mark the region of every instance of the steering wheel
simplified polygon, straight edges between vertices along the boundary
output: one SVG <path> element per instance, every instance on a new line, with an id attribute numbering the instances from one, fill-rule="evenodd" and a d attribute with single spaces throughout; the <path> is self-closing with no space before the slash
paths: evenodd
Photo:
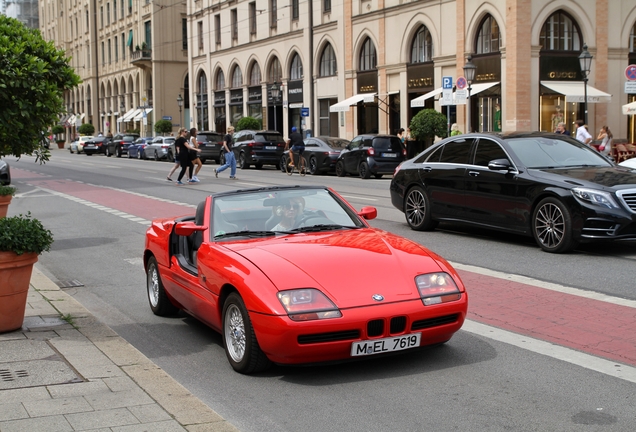
<path id="1" fill-rule="evenodd" d="M 315 212 L 305 212 L 298 221 L 295 225 L 295 228 L 305 227 L 306 226 L 315 225 L 319 223 L 322 224 L 328 224 L 333 222 L 320 210 Z M 316 220 L 310 224 L 308 222 L 312 220 Z"/>

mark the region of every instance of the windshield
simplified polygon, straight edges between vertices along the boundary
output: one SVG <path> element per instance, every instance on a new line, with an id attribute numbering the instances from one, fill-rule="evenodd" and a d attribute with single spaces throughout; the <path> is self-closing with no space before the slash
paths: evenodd
<path id="1" fill-rule="evenodd" d="M 516 155 L 527 168 L 558 168 L 588 166 L 611 166 L 611 163 L 594 150 L 577 141 L 558 138 L 542 137 L 509 138 L 507 142 Z"/>
<path id="2" fill-rule="evenodd" d="M 234 232 L 236 237 L 262 237 L 266 235 L 285 235 L 311 231 L 324 231 L 359 228 L 366 226 L 353 211 L 328 190 L 312 188 L 300 189 L 289 189 L 256 191 L 216 197 L 213 201 L 212 222 L 212 232 L 216 240 L 229 239 Z"/>
<path id="3" fill-rule="evenodd" d="M 323 140 L 328 144 L 328 146 L 334 149 L 344 149 L 350 142 L 350 141 L 343 139 L 332 138 L 328 138 Z"/>
<path id="4" fill-rule="evenodd" d="M 283 142 L 282 136 L 279 134 L 273 133 L 269 133 L 265 134 L 257 133 L 254 138 L 256 142 Z"/>

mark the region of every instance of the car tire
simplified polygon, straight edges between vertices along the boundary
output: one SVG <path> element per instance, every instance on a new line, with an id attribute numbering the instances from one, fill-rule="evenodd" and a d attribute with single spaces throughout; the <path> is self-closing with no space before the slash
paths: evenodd
<path id="1" fill-rule="evenodd" d="M 383 174 L 374 174 L 374 177 L 377 179 L 381 179 L 383 176 Z"/>
<path id="2" fill-rule="evenodd" d="M 105 151 L 105 155 L 108 157 L 111 157 L 111 155 L 109 147 L 106 147 Z"/>
<path id="3" fill-rule="evenodd" d="M 255 168 L 257 169 L 261 169 L 263 168 L 263 164 L 261 163 L 257 164 L 255 164 Z"/>
<path id="4" fill-rule="evenodd" d="M 122 156 L 122 151 L 120 147 L 118 145 L 117 148 L 115 150 L 115 155 L 117 158 L 121 158 Z"/>
<path id="5" fill-rule="evenodd" d="M 223 153 L 219 158 L 219 159 L 217 163 L 220 165 L 225 165 L 225 157 Z"/>
<path id="6" fill-rule="evenodd" d="M 142 151 L 140 150 L 138 150 L 137 155 L 137 159 L 141 160 L 142 158 Z"/>
<path id="7" fill-rule="evenodd" d="M 424 190 L 420 186 L 415 186 L 407 192 L 404 202 L 404 208 L 403 210 L 408 224 L 413 230 L 420 231 L 425 231 L 434 229 L 438 225 L 437 221 L 432 220 L 430 202 Z"/>
<path id="8" fill-rule="evenodd" d="M 156 150 L 154 152 L 154 159 L 155 161 L 159 161 L 160 159 Z"/>
<path id="9" fill-rule="evenodd" d="M 260 348 L 253 329 L 249 315 L 242 299 L 238 293 L 232 292 L 228 296 L 223 305 L 222 324 L 222 334 L 225 351 L 229 362 L 233 369 L 239 373 L 248 374 L 261 371 L 267 369 L 271 364 L 270 360 L 267 358 Z"/>
<path id="10" fill-rule="evenodd" d="M 361 162 L 359 168 L 359 172 L 360 178 L 364 179 L 368 179 L 371 177 L 371 173 L 368 166 L 367 162 Z"/>
<path id="11" fill-rule="evenodd" d="M 206 158 L 200 158 L 201 164 L 205 164 L 207 160 Z"/>
<path id="12" fill-rule="evenodd" d="M 320 174 L 319 173 L 318 168 L 318 164 L 317 160 L 315 156 L 311 156 L 308 162 L 308 170 L 309 174 L 314 175 Z"/>
<path id="13" fill-rule="evenodd" d="M 88 156 L 92 156 L 94 154 L 90 153 L 84 153 Z"/>
<path id="14" fill-rule="evenodd" d="M 127 154 L 127 155 L 130 160 L 132 157 L 131 152 L 130 154 L 130 149 Z"/>
<path id="15" fill-rule="evenodd" d="M 537 243 L 542 250 L 552 253 L 563 253 L 571 251 L 578 245 L 578 241 L 574 241 L 572 226 L 573 225 L 571 213 L 563 203 L 557 198 L 549 197 L 539 202 L 533 213 L 532 226 L 533 235 Z"/>
<path id="16" fill-rule="evenodd" d="M 151 310 L 155 315 L 162 316 L 170 316 L 176 314 L 179 309 L 172 304 L 165 291 L 159 272 L 156 258 L 151 256 L 147 264 L 147 293 Z"/>
<path id="17" fill-rule="evenodd" d="M 245 154 L 242 151 L 239 155 L 239 167 L 242 169 L 249 169 L 249 165 L 247 162 Z"/>
<path id="18" fill-rule="evenodd" d="M 69 151 L 72 155 L 73 152 L 72 147 L 69 147 Z"/>
<path id="19" fill-rule="evenodd" d="M 174 157 L 172 153 L 173 152 L 169 150 L 167 154 L 167 160 L 170 162 L 174 162 Z"/>
<path id="20" fill-rule="evenodd" d="M 346 174 L 344 166 L 344 164 L 342 161 L 338 161 L 336 164 L 335 169 L 336 175 L 339 177 L 344 177 Z"/>

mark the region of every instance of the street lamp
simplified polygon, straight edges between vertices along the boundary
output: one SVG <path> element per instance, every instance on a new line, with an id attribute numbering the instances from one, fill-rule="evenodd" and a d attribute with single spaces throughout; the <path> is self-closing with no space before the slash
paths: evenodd
<path id="1" fill-rule="evenodd" d="M 281 88 L 279 83 L 278 82 L 274 82 L 270 88 L 273 103 L 274 109 L 274 129 L 277 130 L 276 119 L 277 115 L 276 110 L 277 103 L 280 96 Z"/>
<path id="2" fill-rule="evenodd" d="M 181 124 L 181 114 L 184 101 L 184 100 L 180 93 L 177 98 L 177 102 L 179 109 L 179 121 Z M 183 127 L 182 125 L 181 127 Z"/>
<path id="3" fill-rule="evenodd" d="M 587 91 L 587 87 L 588 77 L 591 67 L 592 60 L 593 56 L 589 52 L 586 44 L 583 45 L 583 50 L 579 56 L 579 61 L 584 83 L 584 120 L 585 124 L 588 124 L 588 110 Z"/>
<path id="4" fill-rule="evenodd" d="M 471 84 L 474 79 L 476 71 L 476 66 L 472 62 L 472 56 L 468 56 L 467 61 L 463 67 L 464 75 L 468 85 L 467 89 L 468 93 L 467 108 L 467 133 L 471 133 Z"/>

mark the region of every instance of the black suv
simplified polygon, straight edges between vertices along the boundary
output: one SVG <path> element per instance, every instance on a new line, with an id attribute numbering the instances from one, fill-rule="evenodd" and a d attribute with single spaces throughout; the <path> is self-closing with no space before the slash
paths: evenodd
<path id="1" fill-rule="evenodd" d="M 105 154 L 109 157 L 114 154 L 116 157 L 120 157 L 128 152 L 128 148 L 136 139 L 140 137 L 139 134 L 127 133 L 118 134 L 113 137 L 111 141 L 106 148 Z"/>
<path id="2" fill-rule="evenodd" d="M 83 152 L 88 156 L 95 154 L 105 154 L 109 143 L 111 142 L 111 137 L 102 136 L 100 137 L 95 137 L 90 140 L 86 141 L 84 144 Z"/>
<path id="3" fill-rule="evenodd" d="M 202 163 L 205 163 L 209 159 L 214 159 L 218 165 L 221 161 L 221 157 L 224 135 L 220 133 L 211 131 L 202 131 L 197 133 L 197 140 L 200 150 L 199 157 Z"/>
<path id="4" fill-rule="evenodd" d="M 381 178 L 385 174 L 393 174 L 398 165 L 406 159 L 406 150 L 398 137 L 390 135 L 366 134 L 355 137 L 346 147 L 341 153 L 336 163 L 336 174 L 341 177 L 347 174 L 357 174 L 364 179 L 368 179 L 373 175 L 377 178 Z"/>
<path id="5" fill-rule="evenodd" d="M 281 134 L 276 131 L 265 131 L 243 130 L 234 134 L 232 148 L 238 164 L 241 169 L 246 169 L 253 164 L 258 170 L 265 164 L 274 165 L 280 170 L 280 161 L 284 151 L 285 146 L 285 142 Z"/>

